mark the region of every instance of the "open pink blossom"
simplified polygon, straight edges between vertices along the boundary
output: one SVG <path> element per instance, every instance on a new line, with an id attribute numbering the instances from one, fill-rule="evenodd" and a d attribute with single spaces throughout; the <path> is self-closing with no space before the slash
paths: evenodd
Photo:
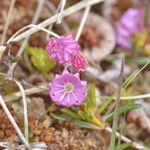
<path id="1" fill-rule="evenodd" d="M 56 75 L 56 76 L 53 80 L 49 85 L 50 89 L 50 93 L 49 93 L 52 100 L 53 101 L 58 105 L 60 105 L 68 107 L 75 105 L 79 106 L 80 105 L 82 104 L 85 99 L 87 95 L 86 88 L 86 81 L 81 81 L 79 77 L 79 74 L 74 74 L 70 73 L 66 70 L 65 70 L 62 75 Z"/>
<path id="2" fill-rule="evenodd" d="M 132 37 L 136 32 L 140 32 L 144 27 L 144 10 L 141 8 L 131 8 L 129 9 L 124 13 L 119 21 L 117 29 L 117 41 L 118 45 L 127 50 L 131 49 L 132 47 Z"/>
<path id="3" fill-rule="evenodd" d="M 71 58 L 71 62 L 70 62 L 75 70 L 78 71 L 83 71 L 85 69 L 86 65 L 86 59 L 83 57 L 85 56 L 83 56 L 79 53 L 74 53 Z"/>
<path id="4" fill-rule="evenodd" d="M 46 47 L 46 51 L 47 50 L 49 54 L 52 59 L 59 62 L 60 63 L 65 63 L 70 61 L 71 59 L 72 54 L 76 52 L 79 52 L 80 48 L 77 42 L 73 39 L 72 35 L 68 35 L 67 37 L 62 36 L 59 38 L 54 38 L 56 37 L 50 38 L 50 39 Z"/>

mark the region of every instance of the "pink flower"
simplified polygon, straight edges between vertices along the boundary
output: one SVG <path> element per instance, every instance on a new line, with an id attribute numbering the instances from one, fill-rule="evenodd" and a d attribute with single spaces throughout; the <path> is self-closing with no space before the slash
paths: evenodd
<path id="1" fill-rule="evenodd" d="M 83 71 L 85 69 L 86 65 L 86 61 L 84 57 L 79 53 L 74 53 L 76 54 L 73 54 L 71 58 L 71 62 L 70 62 L 75 70 L 78 71 Z"/>
<path id="2" fill-rule="evenodd" d="M 80 48 L 77 42 L 73 39 L 72 35 L 68 35 L 67 37 L 62 36 L 59 38 L 58 39 L 53 37 L 54 38 L 50 38 L 49 42 L 46 47 L 46 51 L 47 50 L 49 54 L 52 59 L 59 62 L 60 63 L 65 63 L 70 61 L 71 59 L 72 54 L 76 52 L 79 52 Z"/>
<path id="3" fill-rule="evenodd" d="M 119 22 L 117 30 L 117 41 L 118 45 L 127 50 L 128 50 L 132 48 L 132 37 L 134 34 L 135 33 L 141 31 L 144 27 L 144 10 L 141 8 L 135 9 L 137 8 L 131 8 L 127 10 L 122 16 Z"/>
<path id="4" fill-rule="evenodd" d="M 80 105 L 82 104 L 85 99 L 87 95 L 86 90 L 86 81 L 81 81 L 79 77 L 79 74 L 72 74 L 65 70 L 62 75 L 56 75 L 56 76 L 53 80 L 49 85 L 50 89 L 50 93 L 49 93 L 52 100 L 53 101 L 58 105 L 60 105 L 68 107 L 75 105 L 79 106 Z"/>

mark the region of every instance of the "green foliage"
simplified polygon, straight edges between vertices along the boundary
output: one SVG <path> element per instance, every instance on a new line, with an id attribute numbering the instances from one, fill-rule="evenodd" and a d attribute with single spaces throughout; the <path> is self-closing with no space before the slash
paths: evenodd
<path id="1" fill-rule="evenodd" d="M 89 120 L 93 119 L 93 115 L 91 114 L 89 114 L 83 111 L 81 111 L 76 108 L 69 108 L 71 109 L 66 108 L 62 108 L 61 111 L 66 114 L 70 117 L 74 119 L 80 119 L 86 121 L 91 121 Z"/>
<path id="2" fill-rule="evenodd" d="M 79 126 L 84 128 L 91 129 L 99 130 L 100 128 L 92 123 L 87 122 L 78 120 L 74 120 L 73 122 L 75 122 L 73 123 Z"/>
<path id="3" fill-rule="evenodd" d="M 64 121 L 71 120 L 71 118 L 65 115 L 61 114 L 54 113 L 50 113 L 53 118 L 59 120 Z"/>
<path id="4" fill-rule="evenodd" d="M 50 70 L 54 68 L 55 64 L 55 62 L 50 59 L 48 55 L 47 51 L 45 51 L 45 50 L 41 48 L 31 47 L 27 47 L 26 49 L 26 53 L 30 55 L 31 55 L 31 60 L 34 66 L 40 71 L 44 74 L 47 74 Z"/>
<path id="5" fill-rule="evenodd" d="M 132 147 L 133 143 L 131 142 L 127 143 L 125 143 L 121 144 L 120 149 L 123 150 L 128 150 L 132 149 Z"/>
<path id="6" fill-rule="evenodd" d="M 114 96 L 113 95 L 107 99 L 100 107 L 98 111 L 99 113 L 103 113 L 104 111 L 107 107 L 112 101 Z"/>
<path id="7" fill-rule="evenodd" d="M 77 27 L 78 27 L 78 23 L 74 21 L 70 21 L 72 22 L 69 22 L 69 26 L 72 30 L 73 29 Z"/>
<path id="8" fill-rule="evenodd" d="M 74 124 L 79 126 L 83 128 L 90 129 L 94 129 L 98 130 L 101 128 L 96 125 L 92 123 L 84 121 L 82 121 L 78 119 L 73 119 L 70 117 L 64 114 L 51 113 L 51 116 L 55 119 L 62 121 L 66 121 L 71 120 Z"/>
<path id="9" fill-rule="evenodd" d="M 143 106 L 140 104 L 136 104 L 132 103 L 134 104 L 129 104 L 120 108 L 118 114 L 121 115 L 131 110 L 140 108 Z M 104 117 L 104 120 L 107 122 L 112 121 L 114 117 L 115 112 L 113 112 Z"/>
<path id="10" fill-rule="evenodd" d="M 88 90 L 88 95 L 86 100 L 84 104 L 83 105 L 84 110 L 87 112 L 91 113 L 92 111 L 92 114 L 95 110 L 97 105 L 96 101 L 95 86 L 93 83 Z"/>
<path id="11" fill-rule="evenodd" d="M 130 62 L 137 64 L 138 65 L 145 65 L 150 59 L 150 57 L 139 57 L 135 59 Z"/>

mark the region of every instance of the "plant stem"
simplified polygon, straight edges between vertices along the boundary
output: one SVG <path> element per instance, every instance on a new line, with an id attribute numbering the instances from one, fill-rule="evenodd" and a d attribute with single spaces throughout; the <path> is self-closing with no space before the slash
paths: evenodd
<path id="1" fill-rule="evenodd" d="M 118 118 L 119 114 L 118 113 L 120 102 L 120 98 L 122 86 L 122 80 L 124 65 L 124 59 L 122 56 L 122 62 L 120 74 L 119 81 L 119 87 L 117 95 L 116 104 L 114 117 L 113 122 L 112 131 L 110 145 L 110 150 L 115 150 L 115 138 L 116 138 L 115 134 L 117 130 Z"/>

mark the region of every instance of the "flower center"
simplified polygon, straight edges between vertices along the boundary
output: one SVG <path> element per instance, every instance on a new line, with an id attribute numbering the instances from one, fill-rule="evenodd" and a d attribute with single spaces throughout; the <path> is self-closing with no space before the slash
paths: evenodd
<path id="1" fill-rule="evenodd" d="M 65 91 L 68 92 L 68 93 L 73 91 L 73 85 L 71 83 L 67 83 L 65 86 Z"/>

